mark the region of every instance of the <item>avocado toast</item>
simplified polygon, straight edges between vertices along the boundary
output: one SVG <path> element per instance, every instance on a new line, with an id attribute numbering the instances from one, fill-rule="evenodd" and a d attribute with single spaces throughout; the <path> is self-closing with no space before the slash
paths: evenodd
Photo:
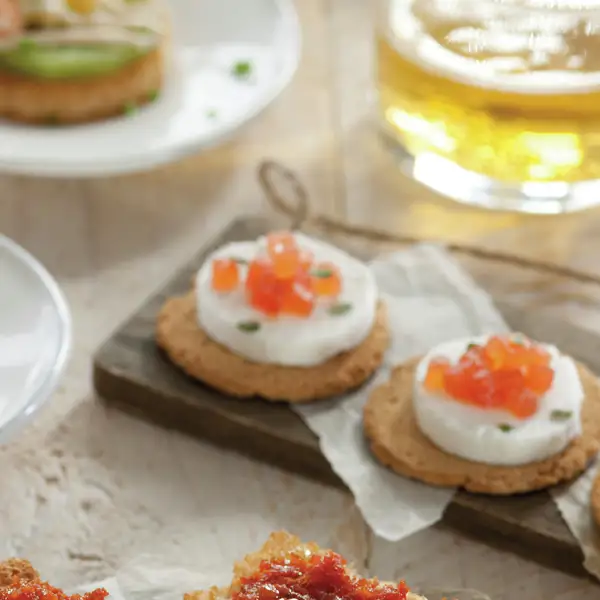
<path id="1" fill-rule="evenodd" d="M 160 0 L 0 0 L 0 116 L 13 120 L 30 123 L 59 124 L 87 122 L 126 113 L 156 98 L 162 89 L 164 73 L 164 55 L 168 34 L 168 16 Z"/>

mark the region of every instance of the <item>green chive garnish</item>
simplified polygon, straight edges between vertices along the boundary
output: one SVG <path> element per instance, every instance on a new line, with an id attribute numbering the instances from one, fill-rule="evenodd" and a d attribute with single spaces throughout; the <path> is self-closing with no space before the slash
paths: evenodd
<path id="1" fill-rule="evenodd" d="M 311 275 L 316 278 L 328 278 L 332 276 L 333 272 L 329 269 L 318 269 L 311 271 Z"/>
<path id="2" fill-rule="evenodd" d="M 130 116 L 136 113 L 138 108 L 134 103 L 127 103 L 123 108 L 124 113 L 125 115 Z"/>
<path id="3" fill-rule="evenodd" d="M 499 425 L 498 426 L 498 430 L 499 429 L 503 432 L 509 432 L 513 430 L 515 428 L 509 424 L 501 424 Z"/>
<path id="4" fill-rule="evenodd" d="M 209 119 L 215 119 L 217 116 L 217 111 L 214 109 L 210 109 L 206 111 L 206 117 Z"/>
<path id="5" fill-rule="evenodd" d="M 135 33 L 146 34 L 151 34 L 155 32 L 150 28 L 145 26 L 134 25 L 131 25 L 126 27 L 126 29 L 130 31 Z"/>
<path id="6" fill-rule="evenodd" d="M 249 77 L 251 73 L 252 69 L 252 64 L 248 61 L 238 61 L 233 65 L 232 70 L 232 75 L 237 78 L 241 79 L 245 79 Z"/>
<path id="7" fill-rule="evenodd" d="M 522 346 L 526 345 L 526 338 L 521 334 L 512 334 L 511 339 L 512 343 Z"/>
<path id="8" fill-rule="evenodd" d="M 470 350 L 479 347 L 479 345 L 474 343 L 471 343 L 467 345 L 467 350 Z"/>
<path id="9" fill-rule="evenodd" d="M 31 49 L 36 47 L 36 43 L 34 40 L 25 37 L 20 40 L 19 44 L 19 48 L 20 50 L 24 50 Z"/>
<path id="10" fill-rule="evenodd" d="M 148 98 L 149 102 L 155 102 L 158 98 L 160 94 L 159 90 L 153 90 L 148 94 Z"/>
<path id="11" fill-rule="evenodd" d="M 241 322 L 237 324 L 237 328 L 241 331 L 251 333 L 258 331 L 262 325 L 258 322 L 254 321 L 244 321 L 246 322 Z"/>
<path id="12" fill-rule="evenodd" d="M 553 410 L 550 415 L 551 420 L 560 422 L 561 421 L 565 421 L 571 418 L 573 413 L 571 412 L 573 411 L 561 410 Z"/>
<path id="13" fill-rule="evenodd" d="M 347 313 L 352 309 L 352 305 L 349 303 L 340 303 L 332 306 L 328 309 L 328 313 L 336 316 L 343 315 Z"/>

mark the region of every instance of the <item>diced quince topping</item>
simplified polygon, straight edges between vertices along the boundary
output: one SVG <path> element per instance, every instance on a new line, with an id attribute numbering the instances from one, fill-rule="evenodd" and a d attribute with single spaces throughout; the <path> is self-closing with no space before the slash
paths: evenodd
<path id="1" fill-rule="evenodd" d="M 300 251 L 292 234 L 288 232 L 278 232 L 267 235 L 267 253 L 272 263 L 275 274 L 280 279 L 292 279 L 300 268 Z"/>
<path id="2" fill-rule="evenodd" d="M 230 292 L 236 289 L 239 283 L 239 268 L 237 262 L 232 259 L 215 259 L 212 264 L 212 288 L 218 292 Z"/>
<path id="3" fill-rule="evenodd" d="M 287 286 L 291 284 L 292 280 L 282 280 L 277 277 L 273 264 L 267 259 L 258 258 L 252 261 L 249 265 L 246 281 L 246 295 L 248 303 L 256 310 L 263 313 L 268 316 L 275 317 L 281 312 L 283 301 L 283 293 Z"/>
<path id="4" fill-rule="evenodd" d="M 306 318 L 311 315 L 319 299 L 335 299 L 342 291 L 342 279 L 338 268 L 333 263 L 320 263 L 315 266 L 313 254 L 305 249 L 299 247 L 293 234 L 289 232 L 278 232 L 267 235 L 265 253 L 248 262 L 244 283 L 244 288 L 248 304 L 256 310 L 270 317 L 284 315 Z M 218 259 L 213 262 L 212 288 L 218 292 L 231 292 L 238 288 L 241 278 L 238 271 L 238 262 L 233 259 Z"/>
<path id="5" fill-rule="evenodd" d="M 333 263 L 319 263 L 311 272 L 312 286 L 314 291 L 317 296 L 328 297 L 337 297 L 341 292 L 341 277 L 337 268 Z"/>
<path id="6" fill-rule="evenodd" d="M 554 372 L 550 365 L 550 356 L 544 348 L 527 340 L 516 340 L 507 336 L 493 336 L 483 345 L 470 344 L 455 366 L 443 358 L 435 358 L 430 362 L 423 386 L 430 392 L 443 393 L 456 401 L 486 409 L 499 409 L 506 410 L 519 419 L 528 418 L 537 412 L 539 400 L 550 388 L 554 379 Z"/>
<path id="7" fill-rule="evenodd" d="M 445 391 L 445 375 L 450 366 L 450 364 L 448 360 L 441 358 L 432 359 L 429 364 L 424 383 L 426 389 L 432 392 L 441 392 Z"/>
<path id="8" fill-rule="evenodd" d="M 299 271 L 291 285 L 287 286 L 282 296 L 281 312 L 284 314 L 305 318 L 311 315 L 315 305 L 314 293 L 311 286 L 311 279 L 307 272 L 303 271 Z"/>

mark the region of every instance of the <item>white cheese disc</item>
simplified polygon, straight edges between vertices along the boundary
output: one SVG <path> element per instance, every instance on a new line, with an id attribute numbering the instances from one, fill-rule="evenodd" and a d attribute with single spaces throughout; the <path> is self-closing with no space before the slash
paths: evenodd
<path id="1" fill-rule="evenodd" d="M 458 340 L 442 344 L 431 350 L 420 362 L 416 370 L 413 398 L 415 414 L 420 429 L 434 444 L 446 452 L 475 462 L 496 465 L 516 466 L 543 460 L 560 452 L 575 438 L 581 434 L 581 408 L 584 396 L 583 390 L 576 367 L 572 359 L 560 353 L 554 346 L 542 345 L 551 356 L 550 366 L 554 371 L 554 379 L 550 390 L 540 399 L 538 412 L 526 419 L 520 419 L 503 410 L 481 408 L 464 404 L 445 396 L 428 392 L 423 385 L 430 361 L 434 358 L 442 357 L 454 364 L 465 351 L 469 343 L 485 344 L 487 337 Z"/>
<path id="2" fill-rule="evenodd" d="M 334 303 L 350 305 L 349 310 L 342 314 L 330 314 L 332 301 L 319 301 L 311 316 L 306 319 L 288 316 L 282 316 L 272 319 L 253 309 L 247 302 L 243 283 L 232 293 L 217 293 L 211 288 L 212 262 L 215 258 L 235 258 L 249 261 L 265 252 L 266 240 L 262 238 L 255 242 L 235 242 L 220 248 L 210 256 L 198 273 L 196 284 L 197 309 L 199 326 L 212 338 L 233 352 L 254 362 L 277 365 L 308 367 L 320 364 L 340 353 L 352 349 L 361 343 L 371 331 L 375 318 L 378 294 L 374 277 L 367 265 L 335 247 L 300 234 L 295 234 L 296 240 L 300 248 L 313 252 L 315 263 L 330 262 L 336 264 L 342 278 L 342 292 Z M 261 328 L 253 332 L 241 330 L 238 325 L 245 322 L 258 322 Z M 246 267 L 242 267 L 242 277 L 244 280 Z"/>

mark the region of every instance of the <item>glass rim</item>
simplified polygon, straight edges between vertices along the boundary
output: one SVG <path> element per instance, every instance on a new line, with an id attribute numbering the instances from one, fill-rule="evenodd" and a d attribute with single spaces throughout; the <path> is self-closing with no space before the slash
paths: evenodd
<path id="1" fill-rule="evenodd" d="M 469 0 L 480 6 L 493 6 L 510 10 L 518 10 L 522 12 L 543 13 L 549 13 L 588 14 L 592 12 L 596 12 L 600 15 L 600 0 Z M 414 4 L 420 0 L 386 0 L 387 4 L 392 4 L 396 2 L 401 2 L 407 4 Z M 431 3 L 435 5 L 435 0 Z"/>

